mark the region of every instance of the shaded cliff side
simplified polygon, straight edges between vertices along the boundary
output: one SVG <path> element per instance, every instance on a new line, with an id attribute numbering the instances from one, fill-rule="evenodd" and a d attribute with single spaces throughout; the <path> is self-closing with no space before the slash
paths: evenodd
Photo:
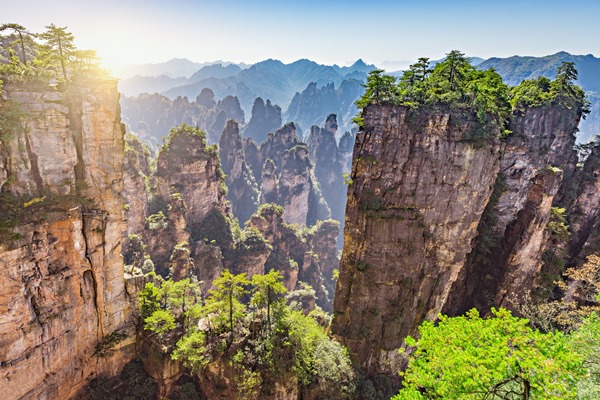
<path id="1" fill-rule="evenodd" d="M 7 399 L 69 399 L 96 374 L 116 374 L 133 356 L 134 328 L 129 300 L 125 288 L 121 250 L 121 238 L 126 229 L 123 216 L 123 132 L 116 81 L 98 79 L 82 84 L 71 83 L 62 90 L 45 87 L 6 87 L 1 107 L 16 106 L 21 112 L 11 129 L 3 126 L 0 155 L 2 170 L 0 182 L 3 205 L 3 226 L 16 222 L 9 236 L 4 235 L 0 248 L 0 304 L 2 308 L 0 315 L 0 390 Z"/>
<path id="2" fill-rule="evenodd" d="M 348 190 L 344 250 L 340 264 L 340 275 L 335 296 L 332 330 L 346 345 L 367 371 L 394 373 L 400 361 L 397 352 L 405 336 L 414 332 L 421 321 L 434 318 L 441 310 L 449 295 L 451 287 L 463 268 L 482 213 L 489 199 L 498 170 L 501 145 L 492 139 L 483 147 L 477 147 L 463 139 L 479 127 L 477 123 L 459 114 L 446 111 L 423 111 L 418 115 L 410 114 L 407 107 L 384 105 L 369 105 L 363 111 L 364 124 L 357 136 L 353 155 L 352 182 Z"/>
<path id="3" fill-rule="evenodd" d="M 496 185 L 497 198 L 487 206 L 482 223 L 478 228 L 479 234 L 463 275 L 456 283 L 453 298 L 448 304 L 444 311 L 453 314 L 460 314 L 473 307 L 484 310 L 493 306 L 511 308 L 528 298 L 544 262 L 542 258 L 549 245 L 550 232 L 546 229 L 551 213 L 551 207 L 558 201 L 559 191 L 570 191 L 577 157 L 573 147 L 575 143 L 575 131 L 581 116 L 569 109 L 557 106 L 548 105 L 529 108 L 514 115 L 511 125 L 512 133 L 507 139 L 501 161 L 500 173 Z"/>
<path id="4" fill-rule="evenodd" d="M 227 199 L 231 202 L 232 212 L 241 224 L 245 223 L 256 210 L 258 206 L 259 194 L 258 188 L 253 174 L 246 162 L 242 137 L 239 130 L 239 124 L 233 120 L 229 120 L 227 123 L 219 141 L 219 154 L 223 171 L 227 175 L 226 182 L 228 188 Z"/>

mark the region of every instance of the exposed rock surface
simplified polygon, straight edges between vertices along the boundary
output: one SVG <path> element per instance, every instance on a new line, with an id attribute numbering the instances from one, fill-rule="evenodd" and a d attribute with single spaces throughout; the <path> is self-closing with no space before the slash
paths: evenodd
<path id="1" fill-rule="evenodd" d="M 524 113 L 516 115 L 513 119 L 511 128 L 513 133 L 507 140 L 501 164 L 498 186 L 499 195 L 495 203 L 488 206 L 483 219 L 487 223 L 479 227 L 480 235 L 463 276 L 456 284 L 455 297 L 444 310 L 452 314 L 461 313 L 473 307 L 485 310 L 493 306 L 499 306 L 511 308 L 525 298 L 529 297 L 533 284 L 543 265 L 542 256 L 547 247 L 549 237 L 546 228 L 551 212 L 551 207 L 563 182 L 571 184 L 577 158 L 573 148 L 575 141 L 574 133 L 580 117 L 565 108 L 545 106 L 527 109 Z"/>
<path id="2" fill-rule="evenodd" d="M 415 333 L 417 327 L 425 318 L 432 319 L 440 312 L 448 298 L 452 285 L 463 269 L 481 216 L 490 196 L 499 166 L 500 145 L 493 141 L 481 148 L 464 141 L 465 134 L 476 128 L 477 124 L 447 111 L 432 111 L 416 116 L 409 116 L 408 108 L 372 105 L 363 109 L 364 125 L 356 137 L 352 175 L 353 182 L 348 191 L 344 248 L 334 303 L 333 333 L 343 341 L 367 372 L 387 372 L 392 376 L 398 367 L 399 357 L 397 351 L 406 335 Z"/>
<path id="3" fill-rule="evenodd" d="M 125 210 L 125 214 L 127 221 L 127 230 L 128 234 L 138 234 L 142 232 L 144 228 L 145 219 L 148 215 L 148 199 L 146 195 L 146 185 L 145 180 L 150 175 L 149 160 L 150 155 L 148 150 L 141 142 L 138 138 L 133 135 L 128 135 L 126 138 L 124 160 L 124 187 L 123 196 L 126 203 Z"/>
<path id="4" fill-rule="evenodd" d="M 252 108 L 252 116 L 244 132 L 244 136 L 254 139 L 256 142 L 261 143 L 267 139 L 267 134 L 280 127 L 282 123 L 281 116 L 281 108 L 276 105 L 272 105 L 270 100 L 264 101 L 261 97 L 257 97 Z"/>
<path id="5" fill-rule="evenodd" d="M 65 91 L 12 87 L 6 87 L 6 97 L 19 104 L 26 117 L 22 119 L 25 129 L 14 131 L 12 140 L 4 144 L 0 164 L 9 178 L 1 183 L 3 193 L 41 196 L 42 192 L 58 200 L 52 206 L 41 201 L 34 207 L 46 207 L 47 215 L 36 215 L 17 228 L 22 238 L 0 245 L 0 337 L 0 390 L 6 399 L 67 399 L 73 397 L 94 374 L 116 374 L 133 356 L 134 327 L 130 318 L 131 309 L 125 289 L 121 251 L 121 237 L 126 229 L 123 216 L 123 129 L 120 122 L 119 96 L 116 89 L 116 80 L 96 80 L 83 85 L 70 84 Z M 98 352 L 114 332 L 124 333 L 127 338 L 110 349 L 115 354 L 103 356 Z M 69 210 L 61 206 L 61 199 L 76 195 L 95 199 L 94 204 L 84 203 Z"/>
<path id="6" fill-rule="evenodd" d="M 228 189 L 227 198 L 231 203 L 232 212 L 238 219 L 240 224 L 244 224 L 257 209 L 259 193 L 252 171 L 246 163 L 242 138 L 239 129 L 238 123 L 233 120 L 229 120 L 222 134 L 219 144 L 219 154 L 223 171 L 227 176 L 226 182 Z"/>
<path id="7" fill-rule="evenodd" d="M 338 128 L 336 114 L 330 114 L 325 121 L 325 126 L 321 128 L 314 126 L 311 128 L 308 142 L 310 149 L 310 154 L 311 158 L 315 164 L 314 173 L 318 181 L 324 198 L 331 211 L 331 217 L 343 223 L 346 203 L 346 197 L 343 195 L 346 191 L 343 181 L 343 176 L 341 159 L 336 140 L 336 133 Z"/>
<path id="8" fill-rule="evenodd" d="M 568 266 L 573 266 L 580 265 L 584 262 L 586 257 L 600 251 L 600 143 L 596 143 L 585 163 L 582 169 L 575 180 L 578 188 L 575 193 L 574 200 L 570 207 L 569 219 L 572 236 L 567 248 L 569 257 Z"/>
<path id="9" fill-rule="evenodd" d="M 194 101 L 189 101 L 187 97 L 177 97 L 174 101 L 157 93 L 151 94 L 145 93 L 135 97 L 124 97 L 121 101 L 123 109 L 123 120 L 129 127 L 140 135 L 142 140 L 146 141 L 158 146 L 162 137 L 167 136 L 171 128 L 184 123 L 193 126 L 199 126 L 206 131 L 209 144 L 217 143 L 228 119 L 234 119 L 240 123 L 244 124 L 244 114 L 236 97 L 227 96 L 215 103 L 213 92 L 203 90 Z"/>
<path id="10" fill-rule="evenodd" d="M 352 120 L 357 113 L 357 109 L 354 102 L 364 94 L 363 81 L 356 79 L 348 79 L 341 82 L 338 89 L 335 88 L 335 83 L 329 83 L 319 88 L 315 82 L 310 83 L 301 93 L 296 93 L 286 113 L 286 120 L 298 123 L 303 129 L 307 130 L 314 125 L 320 124 L 329 114 L 333 113 L 339 116 L 339 121 L 342 131 L 351 130 L 353 125 Z"/>

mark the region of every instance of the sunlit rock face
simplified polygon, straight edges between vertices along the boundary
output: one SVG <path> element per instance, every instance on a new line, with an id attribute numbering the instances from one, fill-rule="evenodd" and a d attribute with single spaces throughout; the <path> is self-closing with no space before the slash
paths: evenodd
<path id="1" fill-rule="evenodd" d="M 73 397 L 96 374 L 116 374 L 133 356 L 135 330 L 124 280 L 121 241 L 126 228 L 123 215 L 123 129 L 120 122 L 119 97 L 114 80 L 96 80 L 83 85 L 72 83 L 63 92 L 47 88 L 6 86 L 5 99 L 16 103 L 24 114 L 20 124 L 1 145 L 0 155 L 3 178 L 0 182 L 2 192 L 17 195 L 30 195 L 40 200 L 30 206 L 37 213 L 25 216 L 16 230 L 18 235 L 0 244 L 0 339 L 0 387 L 6 399 L 67 399 Z M 116 333 L 125 338 L 106 352 L 100 350 L 110 335 Z"/>
<path id="2" fill-rule="evenodd" d="M 366 371 L 392 374 L 400 361 L 396 351 L 401 346 L 406 335 L 413 333 L 424 319 L 433 319 L 441 310 L 449 296 L 452 285 L 463 269 L 483 211 L 489 199 L 500 164 L 501 145 L 493 139 L 484 146 L 477 146 L 464 140 L 465 134 L 477 127 L 475 122 L 459 118 L 450 112 L 432 111 L 411 117 L 407 108 L 372 104 L 363 110 L 364 124 L 356 138 L 346 214 L 345 239 L 334 303 L 333 333 L 345 343 Z"/>

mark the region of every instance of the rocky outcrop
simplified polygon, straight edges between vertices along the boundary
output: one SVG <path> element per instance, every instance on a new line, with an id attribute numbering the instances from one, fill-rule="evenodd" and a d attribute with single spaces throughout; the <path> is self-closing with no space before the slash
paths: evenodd
<path id="1" fill-rule="evenodd" d="M 312 226 L 319 220 L 324 220 L 330 218 L 330 212 L 322 197 L 318 184 L 312 172 L 312 164 L 309 157 L 309 151 L 306 145 L 297 145 L 284 152 L 281 170 L 278 181 L 278 199 L 277 203 L 284 207 L 284 220 L 289 223 Z"/>
<path id="2" fill-rule="evenodd" d="M 177 97 L 174 101 L 157 93 L 151 94 L 145 93 L 135 97 L 123 97 L 121 101 L 123 109 L 123 120 L 131 129 L 136 131 L 145 142 L 150 142 L 158 147 L 162 137 L 167 136 L 171 128 L 185 123 L 191 126 L 199 126 L 206 131 L 206 138 L 209 144 L 217 143 L 228 119 L 235 119 L 239 123 L 244 124 L 244 115 L 237 97 L 228 96 L 215 103 L 213 92 L 204 90 L 197 96 L 196 101 L 189 101 L 187 97 Z"/>
<path id="3" fill-rule="evenodd" d="M 324 220 L 330 217 L 330 211 L 322 195 L 320 187 L 314 174 L 314 168 L 309 156 L 309 148 L 297 139 L 295 125 L 291 123 L 283 126 L 274 133 L 269 133 L 268 138 L 260 147 L 259 162 L 264 161 L 264 168 L 261 172 L 261 204 L 272 202 L 283 206 L 285 211 L 284 220 L 289 223 L 303 224 L 311 227 L 319 220 Z"/>
<path id="4" fill-rule="evenodd" d="M 569 219 L 572 235 L 567 247 L 568 257 L 568 266 L 578 266 L 582 265 L 587 256 L 600 252 L 600 143 L 596 142 L 583 167 L 574 180 L 577 184 L 577 187 L 572 204 L 569 208 Z"/>
<path id="5" fill-rule="evenodd" d="M 232 212 L 239 222 L 243 225 L 257 209 L 259 193 L 254 177 L 251 170 L 246 163 L 242 138 L 239 129 L 238 123 L 233 120 L 229 120 L 222 134 L 219 144 L 219 152 L 222 170 L 227 176 L 226 182 L 228 189 L 227 198 L 231 203 Z"/>
<path id="6" fill-rule="evenodd" d="M 357 109 L 354 102 L 364 94 L 363 81 L 356 79 L 346 79 L 341 82 L 339 88 L 335 88 L 335 83 L 329 83 L 320 87 L 314 82 L 311 83 L 300 93 L 295 94 L 286 113 L 286 121 L 294 121 L 306 130 L 313 126 L 319 124 L 331 113 L 338 115 L 342 132 L 352 129 L 353 124 L 352 119 L 357 113 Z"/>
<path id="7" fill-rule="evenodd" d="M 271 270 L 280 271 L 284 278 L 285 287 L 291 292 L 300 286 L 299 282 L 304 282 L 310 285 L 315 291 L 318 305 L 327 311 L 331 310 L 333 295 L 333 270 L 338 267 L 339 261 L 337 254 L 336 239 L 339 232 L 339 225 L 336 221 L 328 220 L 319 223 L 311 229 L 301 230 L 293 225 L 286 224 L 284 220 L 285 210 L 279 206 L 267 204 L 260 207 L 258 212 L 249 220 L 249 230 L 246 234 L 246 240 L 239 249 L 245 249 L 233 263 L 239 265 L 253 265 L 260 266 L 260 270 L 252 270 L 252 272 L 263 274 Z M 256 229 L 260 236 L 255 233 L 251 235 L 252 229 Z"/>
<path id="8" fill-rule="evenodd" d="M 449 111 L 433 110 L 416 115 L 410 114 L 408 108 L 382 105 L 369 105 L 363 111 L 364 125 L 357 135 L 353 158 L 352 183 L 348 190 L 344 247 L 334 303 L 333 333 L 342 340 L 367 372 L 386 372 L 394 376 L 400 361 L 397 351 L 407 334 L 414 334 L 421 321 L 435 318 L 447 301 L 453 284 L 463 269 L 483 211 L 490 197 L 499 166 L 500 144 L 492 140 L 481 148 L 464 140 L 479 124 Z"/>
<path id="9" fill-rule="evenodd" d="M 223 214 L 227 211 L 226 200 L 226 189 L 220 165 L 216 146 L 207 146 L 203 135 L 191 128 L 183 126 L 174 130 L 163 148 L 159 151 L 157 159 L 157 193 L 163 198 L 167 199 L 173 193 L 179 193 L 186 207 L 186 219 L 194 240 L 204 237 L 203 227 L 204 221 L 214 212 Z"/>
<path id="10" fill-rule="evenodd" d="M 355 136 L 355 132 L 346 131 L 340 139 L 339 144 L 339 156 L 340 162 L 342 166 L 342 174 L 348 174 L 351 172 L 352 164 L 352 155 L 354 146 Z"/>
<path id="11" fill-rule="evenodd" d="M 452 314 L 461 313 L 473 307 L 485 310 L 493 306 L 511 308 L 528 298 L 543 264 L 542 256 L 547 248 L 549 236 L 546 227 L 550 217 L 552 204 L 556 203 L 559 190 L 565 191 L 565 184 L 571 184 L 577 158 L 573 148 L 575 141 L 574 134 L 580 117 L 569 110 L 554 106 L 546 106 L 528 109 L 514 117 L 511 126 L 513 133 L 507 140 L 501 164 L 497 190 L 498 195 L 494 202 L 487 207 L 483 219 L 485 223 L 480 226 L 476 246 L 471 255 L 463 277 L 456 282 L 455 299 L 449 302 L 446 311 Z"/>
<path id="12" fill-rule="evenodd" d="M 331 211 L 332 218 L 338 221 L 343 221 L 346 203 L 346 198 L 342 195 L 346 189 L 343 182 L 343 176 L 341 159 L 336 140 L 337 124 L 337 118 L 335 114 L 330 114 L 325 121 L 325 125 L 322 129 L 314 125 L 311 129 L 308 141 L 310 151 L 310 155 L 315 165 L 314 172 L 322 192 L 324 198 Z"/>
<path id="13" fill-rule="evenodd" d="M 279 106 L 271 104 L 270 100 L 264 101 L 261 97 L 257 97 L 252 108 L 252 115 L 244 133 L 244 137 L 249 137 L 260 143 L 264 142 L 267 138 L 268 133 L 273 131 L 282 125 L 281 115 L 281 109 Z"/>
<path id="14" fill-rule="evenodd" d="M 121 251 L 121 238 L 126 229 L 123 216 L 123 130 L 120 120 L 119 97 L 115 81 L 96 79 L 82 85 L 71 83 L 62 91 L 45 88 L 7 87 L 4 102 L 13 101 L 24 114 L 21 119 L 22 129 L 16 128 L 2 139 L 1 164 L 8 178 L 0 183 L 5 196 L 25 195 L 19 201 L 31 199 L 32 203 L 21 203 L 32 211 L 20 221 L 14 236 L 0 245 L 0 337 L 0 386 L 4 397 L 12 399 L 72 399 L 91 377 L 101 374 L 115 375 L 132 357 L 135 329 L 131 319 L 131 309 L 125 289 Z"/>
<path id="15" fill-rule="evenodd" d="M 127 222 L 127 231 L 128 235 L 135 234 L 140 234 L 144 228 L 145 219 L 148 215 L 148 198 L 146 195 L 146 180 L 150 176 L 149 160 L 150 152 L 135 135 L 129 133 L 126 137 L 125 146 L 123 177 L 124 177 L 124 185 L 123 196 L 125 200 L 125 215 Z"/>

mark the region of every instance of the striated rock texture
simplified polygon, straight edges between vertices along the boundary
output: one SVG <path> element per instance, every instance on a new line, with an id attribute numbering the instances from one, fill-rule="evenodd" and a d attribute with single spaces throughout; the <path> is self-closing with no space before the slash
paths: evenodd
<path id="1" fill-rule="evenodd" d="M 415 334 L 417 326 L 426 318 L 432 319 L 441 311 L 448 298 L 452 285 L 463 269 L 481 216 L 490 197 L 499 166 L 500 144 L 492 141 L 479 148 L 462 139 L 479 126 L 467 117 L 442 110 L 434 110 L 411 116 L 407 108 L 383 105 L 370 105 L 363 110 L 364 125 L 356 137 L 351 185 L 348 190 L 344 247 L 335 297 L 332 331 L 345 344 L 367 372 L 386 372 L 394 375 L 400 361 L 397 352 L 407 334 Z"/>
<path id="2" fill-rule="evenodd" d="M 340 139 L 339 144 L 339 156 L 340 162 L 342 166 L 342 174 L 348 174 L 351 172 L 352 164 L 352 156 L 356 133 L 354 130 L 352 132 L 346 131 Z"/>
<path id="3" fill-rule="evenodd" d="M 283 126 L 274 133 L 269 133 L 268 138 L 260 147 L 259 162 L 264 160 L 264 166 L 261 172 L 261 204 L 272 202 L 284 206 L 284 220 L 289 223 L 303 224 L 311 227 L 319 220 L 329 219 L 331 215 L 314 173 L 314 167 L 309 155 L 309 148 L 297 139 L 295 125 L 291 123 Z"/>
<path id="4" fill-rule="evenodd" d="M 308 142 L 310 150 L 310 154 L 311 158 L 315 164 L 314 173 L 322 192 L 324 198 L 331 211 L 331 215 L 333 219 L 343 222 L 346 203 L 346 198 L 343 194 L 346 190 L 344 185 L 341 159 L 337 144 L 335 137 L 338 127 L 336 114 L 330 114 L 325 121 L 325 125 L 322 129 L 314 125 L 311 129 Z"/>
<path id="5" fill-rule="evenodd" d="M 242 226 L 258 208 L 259 192 L 252 171 L 246 163 L 242 138 L 239 129 L 238 123 L 233 120 L 229 120 L 222 134 L 219 144 L 219 153 L 222 170 L 227 176 L 226 182 L 228 189 L 227 198 L 231 203 L 232 212 Z"/>
<path id="6" fill-rule="evenodd" d="M 188 225 L 194 239 L 202 238 L 204 234 L 203 230 L 205 221 L 215 213 L 227 213 L 226 196 L 226 188 L 224 184 L 216 146 L 207 146 L 204 136 L 188 127 L 183 126 L 173 130 L 167 142 L 159 152 L 157 158 L 157 192 L 162 198 L 167 199 L 171 193 L 179 193 L 185 205 Z"/>
<path id="7" fill-rule="evenodd" d="M 127 221 L 127 234 L 140 234 L 144 228 L 145 219 L 148 215 L 148 198 L 146 195 L 146 185 L 145 180 L 150 176 L 149 159 L 150 155 L 149 151 L 136 136 L 130 134 L 126 136 L 124 159 L 124 168 L 123 172 L 124 182 L 123 196 L 125 201 L 125 214 Z"/>
<path id="8" fill-rule="evenodd" d="M 237 259 L 233 260 L 232 266 L 237 266 L 234 271 L 263 274 L 273 269 L 281 272 L 284 277 L 285 286 L 291 292 L 299 287 L 299 282 L 304 282 L 312 286 L 315 291 L 318 305 L 324 309 L 330 311 L 333 298 L 333 270 L 338 267 L 339 261 L 337 254 L 336 239 L 339 232 L 339 223 L 332 220 L 320 222 L 312 228 L 300 230 L 295 226 L 284 223 L 284 211 L 282 207 L 270 204 L 261 206 L 249 221 L 245 240 L 238 248 Z M 258 233 L 251 233 L 253 228 Z"/>
<path id="9" fill-rule="evenodd" d="M 471 255 L 463 276 L 457 281 L 454 299 L 448 303 L 446 311 L 452 314 L 464 312 L 473 307 L 485 310 L 493 306 L 511 308 L 529 296 L 543 264 L 542 256 L 547 249 L 549 236 L 546 227 L 550 217 L 552 204 L 556 202 L 559 190 L 565 191 L 565 185 L 571 185 L 577 157 L 573 149 L 576 129 L 580 116 L 568 109 L 555 106 L 543 106 L 529 109 L 514 116 L 511 126 L 513 133 L 507 138 L 496 189 L 497 196 L 487 208 L 478 231 L 477 245 Z"/>
<path id="10" fill-rule="evenodd" d="M 244 133 L 244 137 L 249 137 L 260 143 L 266 140 L 268 133 L 273 131 L 282 125 L 281 115 L 281 108 L 276 105 L 272 105 L 270 100 L 264 101 L 261 97 L 257 97 L 252 108 L 252 115 Z"/>
<path id="11" fill-rule="evenodd" d="M 576 178 L 577 186 L 572 204 L 569 208 L 569 219 L 572 235 L 567 247 L 568 261 L 568 266 L 580 266 L 585 261 L 586 257 L 600 251 L 600 143 L 596 142 L 583 167 Z"/>
<path id="12" fill-rule="evenodd" d="M 289 223 L 312 226 L 319 220 L 324 220 L 330 218 L 330 212 L 326 204 L 323 199 L 317 182 L 313 175 L 312 164 L 309 157 L 309 151 L 306 145 L 303 144 L 295 146 L 284 152 L 281 170 L 278 181 L 278 199 L 277 203 L 284 207 L 284 220 Z"/>
<path id="13" fill-rule="evenodd" d="M 3 196 L 19 195 L 38 196 L 31 213 L 17 228 L 19 235 L 0 244 L 0 339 L 0 390 L 6 399 L 71 399 L 96 374 L 115 375 L 133 356 L 134 328 L 123 276 L 123 262 L 121 256 L 121 238 L 126 229 L 123 216 L 123 128 L 120 122 L 119 97 L 115 81 L 98 79 L 82 85 L 70 83 L 63 92 L 45 88 L 6 87 L 6 99 L 17 104 L 23 113 L 22 128 L 3 133 L 0 155 L 5 180 L 0 181 Z M 122 335 L 121 340 L 109 340 Z"/>

